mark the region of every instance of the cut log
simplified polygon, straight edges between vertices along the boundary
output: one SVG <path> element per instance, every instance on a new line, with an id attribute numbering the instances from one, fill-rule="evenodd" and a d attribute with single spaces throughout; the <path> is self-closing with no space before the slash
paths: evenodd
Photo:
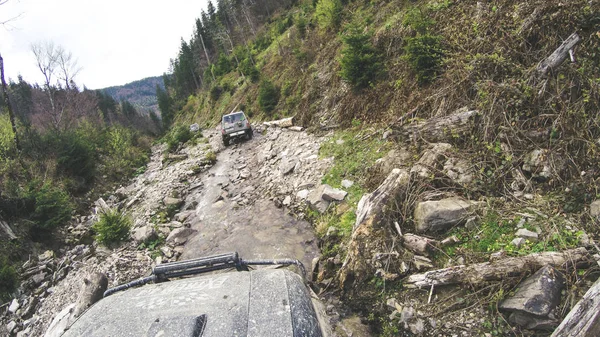
<path id="1" fill-rule="evenodd" d="M 537 67 L 536 72 L 537 70 L 538 77 L 545 77 L 549 72 L 554 70 L 560 66 L 569 56 L 569 51 L 579 44 L 581 41 L 581 39 L 577 33 L 573 33 L 547 58 L 542 61 Z"/>
<path id="2" fill-rule="evenodd" d="M 488 262 L 471 265 L 463 265 L 446 268 L 409 276 L 404 283 L 405 287 L 412 288 L 430 287 L 432 285 L 468 284 L 475 285 L 490 281 L 498 281 L 521 277 L 524 273 L 535 271 L 546 265 L 551 265 L 557 267 L 567 264 L 579 265 L 585 262 L 589 262 L 590 258 L 589 254 L 585 248 L 578 248 L 560 252 L 550 252 L 536 253 L 521 257 L 511 257 Z"/>
<path id="3" fill-rule="evenodd" d="M 580 301 L 573 308 L 550 337 L 596 337 L 600 331 L 600 278 L 595 283 L 586 293 Z"/>
<path id="4" fill-rule="evenodd" d="M 294 117 L 288 117 L 290 118 L 286 118 L 278 120 L 268 122 L 264 122 L 263 125 L 271 127 L 271 126 L 275 126 L 283 128 L 285 128 L 293 126 L 293 121 Z"/>
<path id="5" fill-rule="evenodd" d="M 357 208 L 357 220 L 353 230 L 352 238 L 348 245 L 348 253 L 339 274 L 340 285 L 346 290 L 354 287 L 375 274 L 376 267 L 374 261 L 379 253 L 388 253 L 391 246 L 391 242 L 394 237 L 391 224 L 393 220 L 387 218 L 398 199 L 404 197 L 410 185 L 410 175 L 406 170 L 394 169 L 380 186 L 374 192 L 363 195 Z"/>
<path id="6" fill-rule="evenodd" d="M 405 138 L 415 141 L 422 139 L 427 142 L 435 143 L 438 142 L 451 142 L 457 138 L 470 134 L 473 128 L 475 119 L 478 115 L 478 111 L 466 108 L 462 108 L 450 115 L 446 116 L 431 118 L 425 121 L 408 124 L 395 131 Z"/>

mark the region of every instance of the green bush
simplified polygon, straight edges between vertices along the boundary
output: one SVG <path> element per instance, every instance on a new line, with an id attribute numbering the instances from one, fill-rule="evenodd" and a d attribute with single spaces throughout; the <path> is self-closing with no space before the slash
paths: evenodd
<path id="1" fill-rule="evenodd" d="M 265 80 L 260 83 L 258 98 L 258 102 L 261 109 L 266 112 L 269 113 L 275 109 L 279 100 L 280 91 L 278 87 L 276 87 L 271 81 Z"/>
<path id="2" fill-rule="evenodd" d="M 406 58 L 413 69 L 416 73 L 418 82 L 421 84 L 426 84 L 432 82 L 440 72 L 442 63 L 444 56 L 444 52 L 441 43 L 441 37 L 436 35 L 424 34 L 408 39 L 405 48 Z"/>
<path id="3" fill-rule="evenodd" d="M 379 75 L 383 74 L 383 65 L 380 53 L 371 45 L 371 36 L 363 33 L 358 27 L 354 26 L 349 29 L 347 34 L 343 36 L 344 48 L 342 51 L 342 56 L 339 62 L 341 67 L 340 76 L 356 88 L 363 88 L 372 84 Z"/>
<path id="4" fill-rule="evenodd" d="M 177 148 L 178 145 L 185 143 L 190 140 L 193 136 L 188 126 L 182 125 L 178 125 L 173 127 L 166 137 L 167 149 L 170 152 Z"/>
<path id="5" fill-rule="evenodd" d="M 260 74 L 257 68 L 256 67 L 249 58 L 245 58 L 247 59 L 242 60 L 240 64 L 240 69 L 245 75 L 246 76 L 250 78 L 251 82 L 255 83 L 256 82 L 258 81 Z"/>
<path id="6" fill-rule="evenodd" d="M 96 234 L 95 239 L 101 243 L 105 244 L 118 243 L 124 240 L 128 237 L 132 222 L 129 216 L 117 210 L 110 210 L 101 215 L 99 221 L 95 223 L 92 227 Z"/>
<path id="7" fill-rule="evenodd" d="M 13 151 L 15 146 L 14 141 L 14 133 L 13 133 L 8 114 L 1 114 L 0 117 L 0 158 L 5 158 Z"/>
<path id="8" fill-rule="evenodd" d="M 232 71 L 232 66 L 231 62 L 227 56 L 225 54 L 221 53 L 216 63 L 216 65 L 214 65 L 214 75 L 217 76 L 221 76 L 226 74 Z"/>
<path id="9" fill-rule="evenodd" d="M 96 156 L 95 145 L 92 140 L 88 139 L 84 132 L 68 131 L 67 132 L 48 134 L 51 146 L 55 152 L 57 157 L 57 172 L 69 178 L 80 178 L 87 182 L 91 181 L 94 177 L 97 159 Z"/>
<path id="10" fill-rule="evenodd" d="M 104 145 L 106 155 L 104 159 L 106 172 L 104 173 L 116 177 L 128 177 L 137 169 L 144 165 L 148 161 L 148 156 L 142 147 L 136 146 L 137 136 L 136 132 L 127 128 L 119 126 L 115 126 L 107 130 Z"/>
<path id="11" fill-rule="evenodd" d="M 217 101 L 221 96 L 223 92 L 223 88 L 217 85 L 215 85 L 210 88 L 210 97 L 212 101 Z"/>
<path id="12" fill-rule="evenodd" d="M 319 0 L 316 6 L 315 15 L 320 27 L 324 29 L 337 29 L 341 23 L 342 15 L 342 4 L 340 0 Z"/>
<path id="13" fill-rule="evenodd" d="M 6 258 L 0 258 L 0 301 L 5 301 L 10 299 L 10 294 L 15 291 L 18 285 L 18 279 L 17 274 L 15 270 L 8 262 Z"/>
<path id="14" fill-rule="evenodd" d="M 35 188 L 36 182 L 31 183 L 26 196 L 34 201 L 34 210 L 31 218 L 35 221 L 34 229 L 51 230 L 69 221 L 73 211 L 73 206 L 68 195 L 64 190 L 47 181 L 38 189 Z"/>

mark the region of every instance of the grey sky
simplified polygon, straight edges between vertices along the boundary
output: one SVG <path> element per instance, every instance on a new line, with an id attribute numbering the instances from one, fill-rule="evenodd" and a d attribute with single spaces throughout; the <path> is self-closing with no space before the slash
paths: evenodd
<path id="1" fill-rule="evenodd" d="M 49 40 L 73 53 L 82 69 L 75 79 L 78 84 L 94 89 L 123 84 L 146 77 L 160 75 L 168 70 L 170 59 L 176 57 L 182 36 L 187 42 L 192 37 L 196 18 L 200 17 L 201 9 L 206 9 L 207 0 L 186 1 L 182 0 L 161 1 L 153 0 L 10 0 L 0 7 L 0 22 L 19 15 L 21 16 L 0 28 L 0 52 L 4 59 L 6 75 L 15 80 L 20 73 L 28 82 L 42 83 L 41 74 L 37 69 L 30 47 L 32 43 Z"/>

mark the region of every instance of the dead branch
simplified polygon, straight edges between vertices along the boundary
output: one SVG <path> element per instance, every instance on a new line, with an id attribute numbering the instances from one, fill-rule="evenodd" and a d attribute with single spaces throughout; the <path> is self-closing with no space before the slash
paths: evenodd
<path id="1" fill-rule="evenodd" d="M 570 55 L 569 51 L 571 50 L 581 42 L 581 39 L 577 33 L 573 33 L 547 58 L 542 61 L 537 67 L 536 72 L 537 70 L 538 77 L 542 78 L 546 76 L 549 72 L 554 70 L 560 66 Z"/>
<path id="2" fill-rule="evenodd" d="M 596 336 L 600 330 L 600 280 L 599 278 L 569 313 L 550 337 L 592 337 Z"/>

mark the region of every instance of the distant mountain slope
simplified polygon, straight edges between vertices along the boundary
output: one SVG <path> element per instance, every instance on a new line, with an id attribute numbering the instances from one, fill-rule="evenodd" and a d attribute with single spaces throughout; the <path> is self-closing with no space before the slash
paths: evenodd
<path id="1" fill-rule="evenodd" d="M 158 112 L 158 108 L 156 94 L 156 85 L 164 86 L 162 76 L 155 76 L 146 78 L 120 86 L 115 86 L 99 89 L 111 96 L 117 101 L 126 100 L 128 101 L 137 107 L 142 111 L 153 110 Z"/>

